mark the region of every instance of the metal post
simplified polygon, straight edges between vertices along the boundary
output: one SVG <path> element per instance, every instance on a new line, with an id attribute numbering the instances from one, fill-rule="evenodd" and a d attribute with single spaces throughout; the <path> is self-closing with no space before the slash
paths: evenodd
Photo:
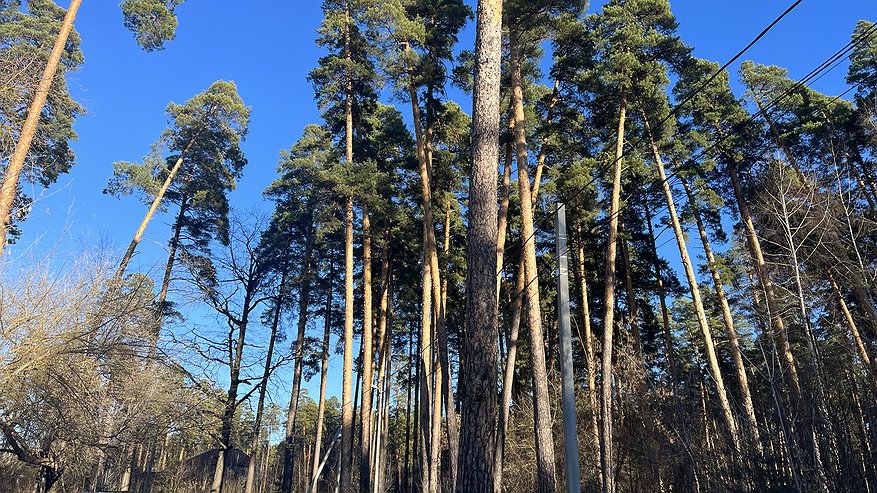
<path id="1" fill-rule="evenodd" d="M 577 437 L 576 414 L 574 391 L 574 378 L 569 303 L 568 258 L 565 205 L 561 203 L 557 206 L 556 219 L 556 252 L 558 268 L 558 280 L 557 299 L 559 323 L 560 357 L 562 393 L 562 403 L 567 493 L 580 493 L 581 482 Z"/>

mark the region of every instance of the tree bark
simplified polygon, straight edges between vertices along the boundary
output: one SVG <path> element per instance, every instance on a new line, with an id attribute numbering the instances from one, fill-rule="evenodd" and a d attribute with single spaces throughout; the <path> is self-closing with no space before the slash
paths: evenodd
<path id="1" fill-rule="evenodd" d="M 362 401 L 360 415 L 360 477 L 359 484 L 361 493 L 371 493 L 371 469 L 370 465 L 371 443 L 372 391 L 374 376 L 373 320 L 371 246 L 371 225 L 367 204 L 362 204 L 363 253 L 363 320 L 362 349 L 363 353 L 362 368 Z"/>
<path id="2" fill-rule="evenodd" d="M 648 125 L 645 113 L 642 114 L 648 139 L 664 194 L 671 223 L 685 273 L 696 314 L 698 323 L 704 342 L 704 350 L 719 400 L 734 449 L 739 451 L 739 437 L 736 423 L 721 373 L 709 323 L 706 316 L 693 264 L 689 256 L 684 234 L 677 214 L 670 184 L 667 178 L 661 156 Z"/>
<path id="3" fill-rule="evenodd" d="M 240 375 L 250 311 L 252 310 L 253 294 L 247 285 L 243 302 L 241 319 L 237 325 L 238 337 L 233 352 L 230 351 L 232 357 L 229 362 L 230 368 L 229 388 L 227 394 L 221 421 L 220 440 L 220 447 L 217 452 L 217 461 L 211 486 L 210 493 L 220 493 L 222 489 L 228 449 L 231 445 L 231 439 L 235 418 L 235 412 L 238 406 L 237 397 L 239 386 L 241 382 Z"/>
<path id="4" fill-rule="evenodd" d="M 785 324 L 780 312 L 774 284 L 767 271 L 762 248 L 745 198 L 734 158 L 726 154 L 727 159 L 726 170 L 731 181 L 738 209 L 746 234 L 755 272 L 764 293 L 770 322 L 774 335 L 774 339 L 789 376 L 794 396 L 800 396 L 801 389 L 794 355 L 791 351 Z M 716 124 L 719 139 L 723 137 L 722 133 Z"/>
<path id="5" fill-rule="evenodd" d="M 345 291 L 344 342 L 342 381 L 342 433 L 340 463 L 340 489 L 345 492 L 353 492 L 354 419 L 352 403 L 354 391 L 352 373 L 353 361 L 354 315 L 353 311 L 354 293 L 353 224 L 354 216 L 352 196 L 347 196 L 345 207 Z M 351 167 L 353 163 L 353 87 L 352 74 L 347 73 L 345 84 L 345 152 L 346 166 Z M 349 67 L 351 63 L 350 32 L 350 0 L 345 5 L 344 46 L 345 58 Z"/>
<path id="6" fill-rule="evenodd" d="M 525 289 L 531 347 L 531 360 L 533 384 L 534 418 L 537 464 L 537 490 L 541 493 L 554 493 L 557 481 L 555 466 L 553 435 L 551 428 L 551 411 L 548 393 L 545 350 L 540 308 L 538 274 L 536 265 L 535 234 L 533 222 L 533 208 L 531 188 L 528 173 L 527 147 L 522 87 L 520 48 L 516 34 L 513 31 L 510 35 L 511 65 L 511 80 L 513 95 L 515 119 L 515 135 L 521 215 L 521 231 L 522 235 L 525 279 Z"/>
<path id="7" fill-rule="evenodd" d="M 605 276 L 602 359 L 600 452 L 603 493 L 615 493 L 615 481 L 612 436 L 612 365 L 616 269 L 618 226 L 618 216 L 620 205 L 621 182 L 623 163 L 625 126 L 627 105 L 626 98 L 622 92 L 620 100 L 617 137 L 609 215 L 609 225 L 607 235 L 607 246 Z"/>
<path id="8" fill-rule="evenodd" d="M 639 328 L 638 314 L 639 310 L 633 285 L 632 272 L 629 249 L 629 243 L 623 235 L 619 239 L 621 246 L 622 263 L 624 267 L 624 278 L 625 290 L 627 298 L 627 307 L 629 314 L 629 323 L 635 352 L 638 358 L 642 360 L 643 353 L 641 336 Z M 619 230 L 624 231 L 623 223 L 619 223 Z"/>
<path id="9" fill-rule="evenodd" d="M 493 468 L 495 440 L 497 362 L 498 352 L 497 344 L 496 253 L 497 227 L 496 202 L 496 184 L 499 136 L 499 122 L 500 62 L 502 50 L 502 0 L 479 0 L 477 7 L 472 125 L 472 170 L 469 185 L 468 227 L 467 232 L 466 328 L 464 344 L 466 355 L 460 370 L 461 429 L 465 430 L 459 445 L 459 472 L 456 483 L 456 490 L 462 493 L 494 493 Z"/>
<path id="10" fill-rule="evenodd" d="M 576 268 L 575 272 L 579 284 L 580 304 L 582 319 L 579 335 L 584 351 L 588 385 L 588 398 L 590 406 L 591 430 L 593 440 L 599 441 L 600 433 L 598 423 L 599 410 L 597 400 L 596 377 L 596 359 L 593 345 L 593 341 L 588 294 L 588 289 L 584 257 L 583 236 L 579 230 L 579 246 L 576 251 L 578 257 L 574 259 Z"/>
<path id="11" fill-rule="evenodd" d="M 513 388 L 517 348 L 525 284 L 524 256 L 522 254 L 518 263 L 512 313 L 510 323 L 511 324 L 506 358 L 504 370 L 499 420 L 494 461 L 494 493 L 501 493 L 502 486 L 504 454 Z"/>
<path id="12" fill-rule="evenodd" d="M 158 328 L 160 330 L 165 312 L 165 304 L 171 279 L 177 251 L 179 246 L 183 220 L 184 220 L 188 205 L 188 197 L 184 195 L 182 198 L 179 211 L 174 224 L 173 236 L 170 241 L 168 257 L 163 277 L 160 291 L 157 300 L 159 309 L 158 320 Z M 156 339 L 158 338 L 156 333 Z"/>
<path id="13" fill-rule="evenodd" d="M 35 134 L 50 89 L 70 33 L 73 28 L 73 23 L 82 0 L 71 0 L 38 85 L 14 150 L 5 171 L 4 178 L 0 192 L 0 258 L 7 240 L 7 230 L 12 221 L 12 207 L 17 191 L 19 178 Z"/>
<path id="14" fill-rule="evenodd" d="M 746 371 L 732 314 L 724 289 L 724 284 L 719 274 L 717 265 L 705 227 L 693 192 L 685 177 L 680 175 L 680 181 L 686 193 L 691 210 L 696 223 L 714 287 L 720 306 L 729 348 L 736 373 L 736 378 L 748 422 L 747 428 L 754 446 L 761 452 L 761 443 L 757 420 Z"/>
<path id="15" fill-rule="evenodd" d="M 177 160 L 163 183 L 140 224 L 119 265 L 114 277 L 120 280 L 129 264 L 147 226 L 176 175 L 179 171 L 185 158 L 197 139 L 198 133 L 189 140 L 189 141 Z"/>

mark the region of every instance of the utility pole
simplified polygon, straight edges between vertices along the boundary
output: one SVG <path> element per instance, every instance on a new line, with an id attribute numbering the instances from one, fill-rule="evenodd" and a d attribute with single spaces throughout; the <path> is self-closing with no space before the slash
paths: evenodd
<path id="1" fill-rule="evenodd" d="M 581 481 L 577 438 L 576 415 L 574 392 L 575 385 L 574 378 L 569 303 L 568 255 L 565 204 L 559 203 L 556 209 L 556 252 L 558 268 L 558 279 L 557 300 L 559 325 L 561 381 L 565 460 L 567 493 L 580 493 Z"/>

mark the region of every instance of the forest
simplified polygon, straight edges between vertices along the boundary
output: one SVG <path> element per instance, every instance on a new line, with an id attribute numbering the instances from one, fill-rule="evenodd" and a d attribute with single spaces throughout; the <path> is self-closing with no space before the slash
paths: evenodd
<path id="1" fill-rule="evenodd" d="M 749 61 L 749 50 L 799 11 L 801 0 L 767 4 L 770 24 L 741 26 L 751 42 L 733 48 L 733 58 L 712 60 L 695 57 L 667 0 L 340 0 L 321 0 L 322 21 L 310 34 L 321 54 L 306 76 L 313 93 L 284 95 L 320 112 L 270 164 L 257 172 L 244 151 L 254 113 L 232 80 L 220 79 L 164 109 L 165 129 L 134 150 L 142 159 L 78 164 L 74 148 L 86 102 L 76 100 L 72 76 L 86 63 L 76 17 L 82 0 L 0 0 L 0 466 L 0 493 L 164 492 L 209 493 L 798 492 L 875 492 L 877 479 L 877 23 L 860 19 L 827 59 L 808 57 L 809 73 L 794 78 L 786 68 Z M 88 248 L 34 247 L 28 232 L 40 199 L 77 166 L 100 167 L 103 191 L 128 218 L 125 238 L 93 239 Z M 177 31 L 202 22 L 184 9 L 202 0 L 124 0 L 114 9 L 128 37 L 150 56 L 173 50 Z M 229 198 L 247 173 L 270 173 L 262 210 L 235 207 Z M 821 93 L 812 86 L 832 71 L 844 73 L 844 91 Z M 140 254 L 156 241 L 163 248 L 155 263 Z"/>

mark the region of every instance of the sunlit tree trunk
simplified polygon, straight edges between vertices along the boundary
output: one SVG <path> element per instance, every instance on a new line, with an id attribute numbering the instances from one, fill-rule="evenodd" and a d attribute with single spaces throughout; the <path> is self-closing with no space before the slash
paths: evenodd
<path id="1" fill-rule="evenodd" d="M 3 182 L 0 188 L 0 257 L 2 257 L 3 249 L 6 243 L 8 228 L 12 221 L 12 206 L 17 193 L 19 178 L 36 132 L 39 121 L 69 35 L 73 28 L 73 23 L 82 0 L 71 0 L 58 34 L 35 92 L 33 100 L 28 109 L 27 115 L 12 155 L 6 167 Z"/>
<path id="2" fill-rule="evenodd" d="M 669 312 L 666 302 L 666 293 L 662 271 L 656 245 L 657 238 L 655 237 L 650 208 L 648 204 L 648 200 L 644 200 L 643 203 L 647 223 L 647 227 L 650 240 L 649 242 L 653 258 L 653 267 L 656 279 L 659 303 L 660 303 L 662 331 L 665 355 L 670 373 L 671 385 L 674 390 L 678 390 L 678 372 L 674 353 L 672 336 L 670 327 Z"/>
<path id="3" fill-rule="evenodd" d="M 615 480 L 612 435 L 612 370 L 613 336 L 615 324 L 614 319 L 617 247 L 621 184 L 627 103 L 623 92 L 620 99 L 618 125 L 616 136 L 616 145 L 610 206 L 608 213 L 609 224 L 607 235 L 607 247 L 605 273 L 604 309 L 601 374 L 601 422 L 600 445 L 602 485 L 603 493 L 615 493 Z"/>
<path id="4" fill-rule="evenodd" d="M 747 429 L 754 445 L 760 452 L 761 443 L 755 410 L 751 394 L 747 375 L 731 310 L 724 289 L 724 284 L 719 273 L 718 268 L 706 230 L 692 189 L 684 176 L 679 176 L 682 185 L 686 193 L 692 214 L 695 220 L 714 287 L 715 292 L 721 309 L 723 322 L 728 340 L 728 346 L 735 369 L 737 384 L 739 388 L 743 406 L 748 420 Z"/>
<path id="5" fill-rule="evenodd" d="M 475 49 L 475 70 L 472 111 L 472 166 L 469 184 L 469 197 L 467 238 L 466 325 L 464 346 L 466 356 L 460 370 L 465 376 L 460 385 L 461 411 L 461 429 L 467 430 L 461 437 L 459 448 L 459 471 L 455 489 L 461 493 L 494 493 L 493 474 L 495 438 L 498 327 L 497 322 L 496 273 L 496 244 L 497 238 L 496 187 L 500 118 L 500 65 L 502 50 L 502 0 L 479 0 L 477 8 Z"/>
<path id="6" fill-rule="evenodd" d="M 649 142 L 667 205 L 669 216 L 688 283 L 698 323 L 704 342 L 704 350 L 719 400 L 734 449 L 739 451 L 739 440 L 737 426 L 721 373 L 715 347 L 701 297 L 697 278 L 688 251 L 684 234 L 676 210 L 671 188 L 665 172 L 662 158 L 647 123 L 645 114 L 643 114 L 644 121 Z"/>
<path id="7" fill-rule="evenodd" d="M 197 139 L 198 134 L 195 134 L 189 141 L 184 149 L 181 153 L 159 190 L 140 224 L 119 265 L 115 274 L 115 278 L 120 279 L 123 275 L 134 254 L 136 248 L 140 241 L 145 230 L 154 214 L 158 208 L 164 196 L 181 168 L 185 158 Z"/>
<path id="8" fill-rule="evenodd" d="M 551 427 L 545 352 L 540 308 L 538 275 L 536 263 L 535 238 L 532 197 L 528 171 L 527 149 L 519 43 L 515 33 L 510 33 L 511 81 L 513 94 L 515 123 L 515 137 L 518 173 L 519 194 L 521 205 L 521 229 L 523 248 L 525 280 L 525 289 L 531 346 L 531 368 L 533 380 L 533 391 L 537 465 L 537 490 L 541 493 L 550 493 L 555 491 L 557 482 L 555 467 L 553 435 Z"/>
<path id="9" fill-rule="evenodd" d="M 374 377 L 373 323 L 371 245 L 371 226 L 367 204 L 362 204 L 363 256 L 362 280 L 363 284 L 363 332 L 361 341 L 363 354 L 362 365 L 362 404 L 360 414 L 360 477 L 359 484 L 361 493 L 371 493 L 371 477 L 370 456 L 371 452 L 372 388 Z"/>
<path id="10" fill-rule="evenodd" d="M 354 420 L 354 411 L 352 405 L 354 391 L 352 374 L 353 366 L 354 310 L 353 312 L 354 293 L 353 224 L 354 216 L 352 195 L 346 198 L 344 223 L 345 233 L 345 298 L 342 385 L 342 430 L 340 464 L 340 489 L 346 493 L 353 491 Z M 352 74 L 347 73 L 346 77 L 345 114 L 345 158 L 347 166 L 353 166 L 353 85 Z M 351 63 L 350 30 L 350 2 L 346 1 L 345 6 L 344 47 L 345 57 L 349 67 Z"/>

